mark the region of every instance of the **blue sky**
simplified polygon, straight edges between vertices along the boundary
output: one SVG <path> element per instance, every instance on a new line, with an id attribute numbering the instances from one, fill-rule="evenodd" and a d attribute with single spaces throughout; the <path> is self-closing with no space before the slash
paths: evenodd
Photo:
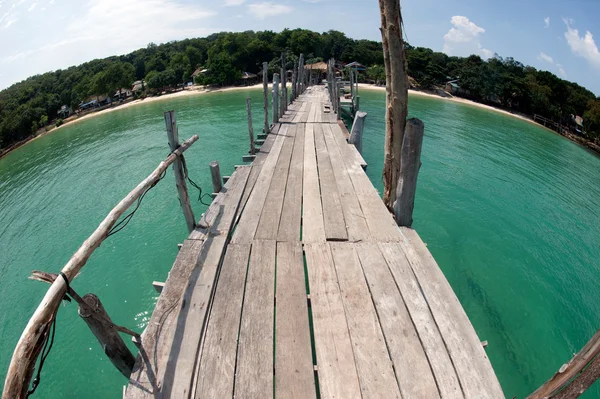
<path id="1" fill-rule="evenodd" d="M 350 37 L 380 40 L 378 0 L 90 0 L 0 0 L 0 88 L 4 88 L 15 82 L 34 74 L 78 64 L 92 59 L 130 52 L 152 41 L 157 43 L 189 37 L 197 37 L 224 30 L 233 31 L 294 28 L 300 27 L 320 31 L 332 29 L 343 31 Z M 511 56 L 527 65 L 550 71 L 568 80 L 575 81 L 600 95 L 600 22 L 600 0 L 547 1 L 539 0 L 402 0 L 402 5 L 407 39 L 412 45 L 428 47 L 454 55 L 466 56 L 473 53 L 486 57 L 496 53 L 503 57 Z"/>

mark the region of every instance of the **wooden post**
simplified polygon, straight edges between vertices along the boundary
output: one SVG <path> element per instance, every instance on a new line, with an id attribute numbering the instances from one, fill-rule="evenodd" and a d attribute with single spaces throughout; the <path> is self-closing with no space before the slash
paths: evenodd
<path id="1" fill-rule="evenodd" d="M 393 207 L 396 220 L 399 226 L 411 227 L 413 220 L 412 218 L 418 173 L 421 165 L 420 159 L 422 144 L 424 133 L 424 126 L 423 122 L 416 118 L 412 118 L 407 122 L 406 129 L 403 139 L 401 161 L 401 165 L 396 193 L 396 199 Z"/>
<path id="2" fill-rule="evenodd" d="M 222 189 L 222 179 L 218 162 L 217 161 L 213 161 L 209 163 L 211 173 L 213 188 L 213 193 L 219 193 Z"/>
<path id="3" fill-rule="evenodd" d="M 104 352 L 116 368 L 128 379 L 135 363 L 135 358 L 122 339 L 116 327 L 108 315 L 98 297 L 94 294 L 88 293 L 82 298 L 86 305 L 80 304 L 78 310 L 79 315 L 86 323 L 102 347 Z"/>
<path id="4" fill-rule="evenodd" d="M 352 101 L 354 98 L 354 77 L 353 68 L 350 68 L 350 81 L 351 97 Z"/>
<path id="5" fill-rule="evenodd" d="M 195 220 L 189 197 L 185 180 L 186 176 L 184 175 L 183 164 L 179 156 L 173 164 L 174 174 L 180 202 L 189 232 L 191 233 L 195 227 Z M 169 144 L 171 151 L 176 150 L 180 145 L 178 138 L 178 131 L 175 118 L 175 111 L 167 111 L 164 114 Z"/>
<path id="6" fill-rule="evenodd" d="M 403 137 L 406 123 L 408 95 L 408 79 L 406 71 L 406 60 L 402 35 L 402 21 L 399 0 L 379 0 L 381 15 L 381 27 L 384 61 L 386 72 L 386 123 L 383 177 L 384 186 L 383 199 L 388 209 L 392 209 L 400 172 Z"/>
<path id="7" fill-rule="evenodd" d="M 298 69 L 298 62 L 294 60 L 294 66 L 292 74 L 291 95 L 291 102 L 295 101 L 297 97 L 296 88 L 296 84 Z"/>
<path id="8" fill-rule="evenodd" d="M 600 376 L 600 329 L 581 350 L 568 363 L 563 365 L 555 375 L 537 390 L 527 397 L 527 399 L 540 399 L 547 398 L 566 399 L 577 398 L 587 390 Z"/>
<path id="9" fill-rule="evenodd" d="M 268 134 L 270 130 L 269 128 L 268 109 L 269 105 L 268 96 L 268 63 L 263 61 L 263 83 L 264 105 L 264 120 L 263 133 Z"/>
<path id="10" fill-rule="evenodd" d="M 298 80 L 297 84 L 298 86 L 297 91 L 298 95 L 301 95 L 304 91 L 302 82 L 303 82 L 305 72 L 304 69 L 304 56 L 301 52 L 299 59 L 298 74 Z"/>
<path id="11" fill-rule="evenodd" d="M 362 139 L 364 124 L 367 113 L 365 112 L 356 112 L 348 141 L 350 144 L 354 144 L 358 151 L 362 154 Z"/>
<path id="12" fill-rule="evenodd" d="M 332 62 L 331 58 L 328 62 L 327 69 L 327 75 L 328 87 L 330 98 L 331 104 L 332 102 L 332 107 L 334 106 L 333 95 L 333 87 L 332 68 Z"/>
<path id="13" fill-rule="evenodd" d="M 354 105 L 355 113 L 358 113 L 360 109 L 360 96 L 357 95 L 354 101 Z"/>
<path id="14" fill-rule="evenodd" d="M 279 97 L 278 89 L 279 83 L 279 76 L 276 72 L 273 76 L 272 100 L 273 114 L 273 124 L 277 123 L 279 120 L 278 112 L 279 108 L 279 103 L 278 105 Z"/>
<path id="15" fill-rule="evenodd" d="M 281 85 L 280 92 L 280 97 L 279 112 L 280 118 L 285 115 L 286 97 L 285 99 L 286 93 L 285 95 L 286 87 L 286 82 L 285 57 L 285 53 L 281 53 L 281 57 L 280 78 Z"/>
<path id="16" fill-rule="evenodd" d="M 253 128 L 252 121 L 251 100 L 251 97 L 247 97 L 246 102 L 249 134 L 250 144 L 250 149 L 249 153 L 252 155 L 256 154 L 255 153 L 255 144 Z"/>

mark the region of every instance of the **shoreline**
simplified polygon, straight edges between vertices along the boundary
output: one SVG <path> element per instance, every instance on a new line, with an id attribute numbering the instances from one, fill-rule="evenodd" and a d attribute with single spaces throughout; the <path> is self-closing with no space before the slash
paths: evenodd
<path id="1" fill-rule="evenodd" d="M 180 97 L 186 97 L 204 94 L 254 89 L 263 87 L 263 83 L 258 83 L 254 85 L 244 86 L 236 86 L 224 87 L 213 89 L 207 89 L 202 87 L 187 89 L 158 96 L 148 97 L 142 99 L 138 99 L 122 104 L 97 111 L 91 112 L 80 117 L 65 121 L 61 126 L 57 127 L 53 126 L 35 136 L 27 138 L 19 142 L 15 143 L 4 152 L 0 153 L 0 159 L 6 156 L 19 148 L 44 136 L 57 131 L 66 126 L 98 116 L 118 110 L 124 109 L 141 104 L 145 104 Z"/>

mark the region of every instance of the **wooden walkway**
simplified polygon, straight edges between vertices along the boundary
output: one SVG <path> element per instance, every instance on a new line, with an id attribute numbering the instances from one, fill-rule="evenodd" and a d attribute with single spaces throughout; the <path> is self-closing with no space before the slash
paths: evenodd
<path id="1" fill-rule="evenodd" d="M 238 167 L 180 250 L 141 342 L 141 349 L 124 397 L 131 398 L 169 397 L 178 398 L 503 398 L 503 393 L 479 339 L 448 282 L 414 229 L 398 228 L 365 173 L 363 157 L 350 145 L 330 108 L 325 87 L 313 86 L 300 96 L 268 136 L 252 165 Z"/>

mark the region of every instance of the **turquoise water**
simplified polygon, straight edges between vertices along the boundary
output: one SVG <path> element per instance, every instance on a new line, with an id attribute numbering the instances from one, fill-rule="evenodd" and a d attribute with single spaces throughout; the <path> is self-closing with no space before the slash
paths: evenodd
<path id="1" fill-rule="evenodd" d="M 600 158 L 540 127 L 500 114 L 460 104 L 414 96 L 410 98 L 410 114 L 425 121 L 425 136 L 414 218 L 418 230 L 453 287 L 482 340 L 490 341 L 487 350 L 507 397 L 524 397 L 547 379 L 594 334 L 600 323 L 598 271 L 600 255 Z M 248 148 L 244 97 L 251 95 L 255 109 L 255 131 L 260 130 L 262 95 L 259 90 L 174 98 L 127 108 L 67 126 L 33 142 L 0 159 L 0 270 L 4 279 L 0 285 L 0 367 L 1 385 L 16 341 L 47 287 L 26 279 L 32 269 L 58 271 L 112 207 L 169 154 L 162 111 L 176 109 L 181 140 L 197 133 L 201 139 L 185 154 L 192 178 L 210 192 L 209 161 L 219 160 L 223 175 L 230 174 Z M 187 235 L 171 171 L 148 195 L 129 227 L 109 239 L 96 251 L 72 286 L 80 293 L 95 292 L 115 322 L 142 331 L 157 299 L 151 281 L 164 281 L 177 252 L 177 246 Z M 78 316 L 74 304 L 66 304 L 58 314 L 56 342 L 45 366 L 37 398 L 119 397 L 126 380 L 115 370 Z M 368 112 L 363 146 L 370 179 L 381 189 L 384 123 L 384 93 L 361 91 L 361 107 Z M 206 208 L 196 201 L 192 206 L 198 217 Z M 586 396 L 591 399 L 600 395 L 597 389 Z"/>

